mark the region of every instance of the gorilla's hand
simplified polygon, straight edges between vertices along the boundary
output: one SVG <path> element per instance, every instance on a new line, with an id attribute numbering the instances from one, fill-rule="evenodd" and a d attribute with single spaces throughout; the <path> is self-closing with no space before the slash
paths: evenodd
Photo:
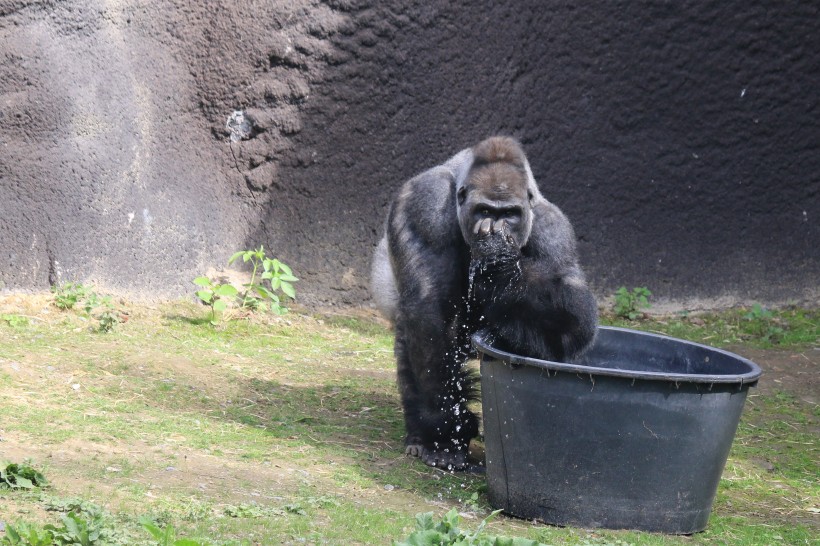
<path id="1" fill-rule="evenodd" d="M 475 223 L 473 243 L 471 247 L 470 286 L 469 297 L 474 304 L 471 309 L 482 315 L 487 303 L 494 301 L 498 298 L 499 292 L 513 292 L 521 271 L 520 266 L 521 252 L 510 233 L 504 220 L 494 221 L 488 217 Z"/>
<path id="2" fill-rule="evenodd" d="M 474 238 L 471 248 L 471 257 L 474 262 L 480 262 L 488 265 L 502 263 L 515 263 L 520 257 L 520 251 L 513 237 L 510 233 L 506 221 L 502 219 L 494 221 L 490 218 L 486 218 L 477 221 L 473 229 Z"/>

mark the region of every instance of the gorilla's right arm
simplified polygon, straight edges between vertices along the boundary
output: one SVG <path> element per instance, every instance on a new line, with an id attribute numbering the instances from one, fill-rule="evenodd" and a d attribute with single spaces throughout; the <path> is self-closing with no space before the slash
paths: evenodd
<path id="1" fill-rule="evenodd" d="M 386 245 L 388 249 L 389 269 L 395 284 L 395 307 L 393 312 L 398 379 L 407 432 L 406 443 L 407 452 L 434 466 L 460 468 L 465 467 L 467 449 L 470 439 L 478 434 L 478 419 L 467 408 L 467 402 L 475 398 L 474 379 L 462 365 L 469 349 L 469 330 L 461 327 L 460 316 L 466 287 L 470 256 L 468 247 L 461 236 L 455 206 L 454 169 L 466 161 L 461 153 L 446 164 L 429 170 L 413 178 L 403 186 L 389 213 Z"/>

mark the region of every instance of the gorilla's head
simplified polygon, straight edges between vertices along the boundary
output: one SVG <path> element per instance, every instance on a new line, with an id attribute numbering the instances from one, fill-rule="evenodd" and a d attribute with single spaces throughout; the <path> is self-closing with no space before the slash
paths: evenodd
<path id="1" fill-rule="evenodd" d="M 457 182 L 457 206 L 460 226 L 465 242 L 471 246 L 476 238 L 487 234 L 487 229 L 494 231 L 502 227 L 520 249 L 525 245 L 530 235 L 533 220 L 532 202 L 537 191 L 524 153 L 517 141 L 507 137 L 493 137 L 481 142 L 473 148 L 473 160 L 466 175 Z"/>

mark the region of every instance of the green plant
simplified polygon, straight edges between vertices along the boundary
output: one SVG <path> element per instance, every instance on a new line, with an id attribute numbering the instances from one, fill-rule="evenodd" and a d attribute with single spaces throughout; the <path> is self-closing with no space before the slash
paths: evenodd
<path id="1" fill-rule="evenodd" d="M 470 497 L 463 502 L 464 506 L 470 510 L 475 511 L 480 510 L 479 500 L 479 496 L 478 492 L 473 492 Z"/>
<path id="2" fill-rule="evenodd" d="M 421 546 L 425 545 L 458 546 L 546 546 L 534 540 L 515 537 L 493 536 L 484 532 L 485 525 L 501 510 L 493 512 L 479 524 L 476 530 L 472 532 L 460 529 L 460 517 L 456 509 L 452 509 L 443 516 L 440 522 L 434 522 L 432 513 L 425 513 L 416 515 L 416 530 L 409 535 L 406 541 L 400 542 L 394 541 L 392 546 Z"/>
<path id="3" fill-rule="evenodd" d="M 618 316 L 625 319 L 632 320 L 639 318 L 644 314 L 640 310 L 651 307 L 648 300 L 652 293 L 645 287 L 635 287 L 630 291 L 625 287 L 621 287 L 614 293 L 615 301 L 613 309 L 614 313 Z"/>
<path id="4" fill-rule="evenodd" d="M 97 319 L 99 322 L 98 331 L 106 333 L 112 331 L 116 325 L 121 321 L 120 315 L 115 308 L 112 302 L 110 296 L 100 296 L 95 292 L 89 291 L 83 301 L 83 307 L 86 314 L 90 317 Z"/>
<path id="5" fill-rule="evenodd" d="M 210 322 L 213 326 L 217 324 L 216 317 L 216 311 L 222 312 L 227 308 L 227 304 L 224 298 L 233 298 L 238 294 L 238 290 L 230 284 L 215 283 L 205 276 L 201 276 L 194 279 L 193 283 L 202 288 L 195 293 L 200 300 L 211 308 L 211 315 Z"/>
<path id="6" fill-rule="evenodd" d="M 81 303 L 85 314 L 99 321 L 98 332 L 109 332 L 113 330 L 116 324 L 122 322 L 121 315 L 116 309 L 112 302 L 110 296 L 100 296 L 96 292 L 80 283 L 70 282 L 52 286 L 51 290 L 55 298 L 54 304 L 60 309 L 65 310 L 73 309 L 76 305 Z"/>
<path id="7" fill-rule="evenodd" d="M 28 324 L 28 319 L 24 316 L 13 314 L 0 314 L 0 319 L 6 321 L 8 325 L 14 328 Z"/>
<path id="8" fill-rule="evenodd" d="M 0 469 L 0 489 L 32 489 L 35 487 L 45 487 L 48 483 L 42 473 L 32 467 L 27 463 L 20 464 L 14 463 L 10 463 Z"/>
<path id="9" fill-rule="evenodd" d="M 74 305 L 85 298 L 89 290 L 82 284 L 78 282 L 68 282 L 51 286 L 51 291 L 54 295 L 54 303 L 59 309 L 66 310 L 72 309 Z"/>
<path id="10" fill-rule="evenodd" d="M 291 268 L 277 259 L 267 257 L 262 244 L 258 249 L 235 252 L 228 261 L 229 265 L 241 258 L 244 263 L 251 262 L 252 268 L 251 282 L 245 284 L 246 289 L 242 296 L 242 304 L 243 308 L 270 310 L 276 314 L 284 314 L 288 309 L 283 305 L 277 292 L 281 292 L 290 298 L 295 299 L 296 292 L 292 283 L 297 282 L 298 278 L 293 275 Z"/>
<path id="11" fill-rule="evenodd" d="M 100 546 L 112 544 L 105 535 L 104 531 L 95 519 L 89 522 L 73 512 L 62 517 L 62 526 L 57 526 L 49 524 L 42 527 L 21 523 L 16 526 L 8 525 L 6 536 L 0 544 L 12 546 Z"/>
<path id="12" fill-rule="evenodd" d="M 99 307 L 101 307 L 101 309 L 96 317 L 99 322 L 99 331 L 104 332 L 109 332 L 113 330 L 116 324 L 121 323 L 121 317 L 119 313 L 112 304 L 110 296 L 106 296 L 100 299 Z"/>
<path id="13" fill-rule="evenodd" d="M 743 319 L 749 323 L 751 335 L 756 336 L 765 342 L 772 344 L 777 344 L 784 336 L 785 330 L 777 321 L 772 311 L 762 307 L 759 303 L 755 303 L 749 311 L 743 315 Z"/>
<path id="14" fill-rule="evenodd" d="M 73 513 L 69 513 L 62 517 L 62 526 L 58 527 L 51 525 L 45 525 L 44 530 L 51 533 L 56 544 L 74 545 L 83 546 L 94 546 L 102 543 L 101 539 L 101 530 L 98 526 L 88 522 L 77 514 Z"/>
<path id="15" fill-rule="evenodd" d="M 20 523 L 15 526 L 11 525 L 7 525 L 5 535 L 0 542 L 0 545 L 7 546 L 50 546 L 54 544 L 53 535 L 49 530 L 42 529 L 37 526 L 24 523 Z"/>

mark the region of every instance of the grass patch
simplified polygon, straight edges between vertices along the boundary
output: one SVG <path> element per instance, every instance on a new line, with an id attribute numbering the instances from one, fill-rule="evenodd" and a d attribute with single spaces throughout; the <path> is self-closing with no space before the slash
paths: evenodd
<path id="1" fill-rule="evenodd" d="M 808 309 L 792 307 L 771 311 L 756 307 L 732 309 L 719 312 L 693 313 L 683 312 L 669 316 L 646 316 L 640 320 L 630 320 L 619 317 L 610 312 L 602 313 L 601 324 L 649 331 L 720 347 L 730 345 L 742 344 L 757 348 L 798 348 L 817 344 L 820 337 L 820 309 Z"/>
<path id="2" fill-rule="evenodd" d="M 461 513 L 463 527 L 473 529 L 490 514 L 484 477 L 436 471 L 402 455 L 403 423 L 396 387 L 391 333 L 379 322 L 358 314 L 328 316 L 296 312 L 282 317 L 260 316 L 210 325 L 204 307 L 176 301 L 152 308 L 125 304 L 129 320 L 105 335 L 96 331 L 96 324 L 76 313 L 60 311 L 32 297 L 0 301 L 0 314 L 27 320 L 0 320 L 0 461 L 26 461 L 49 481 L 48 490 L 0 489 L 0 519 L 7 525 L 60 526 L 71 512 L 98 526 L 114 544 L 155 544 L 139 521 L 146 516 L 158 527 L 205 544 L 385 544 L 406 539 L 413 532 L 416 513 L 433 512 L 438 520 L 454 507 Z M 709 529 L 691 538 L 624 531 L 596 531 L 546 526 L 499 516 L 487 525 L 489 535 L 522 537 L 554 545 L 809 544 L 818 531 L 817 407 L 788 388 L 751 392 L 720 487 Z M 748 310 L 717 314 L 660 318 L 617 324 L 662 332 L 715 345 L 770 346 L 761 323 L 783 328 L 777 347 L 799 348 L 817 342 L 817 311 L 794 309 L 747 319 Z"/>

